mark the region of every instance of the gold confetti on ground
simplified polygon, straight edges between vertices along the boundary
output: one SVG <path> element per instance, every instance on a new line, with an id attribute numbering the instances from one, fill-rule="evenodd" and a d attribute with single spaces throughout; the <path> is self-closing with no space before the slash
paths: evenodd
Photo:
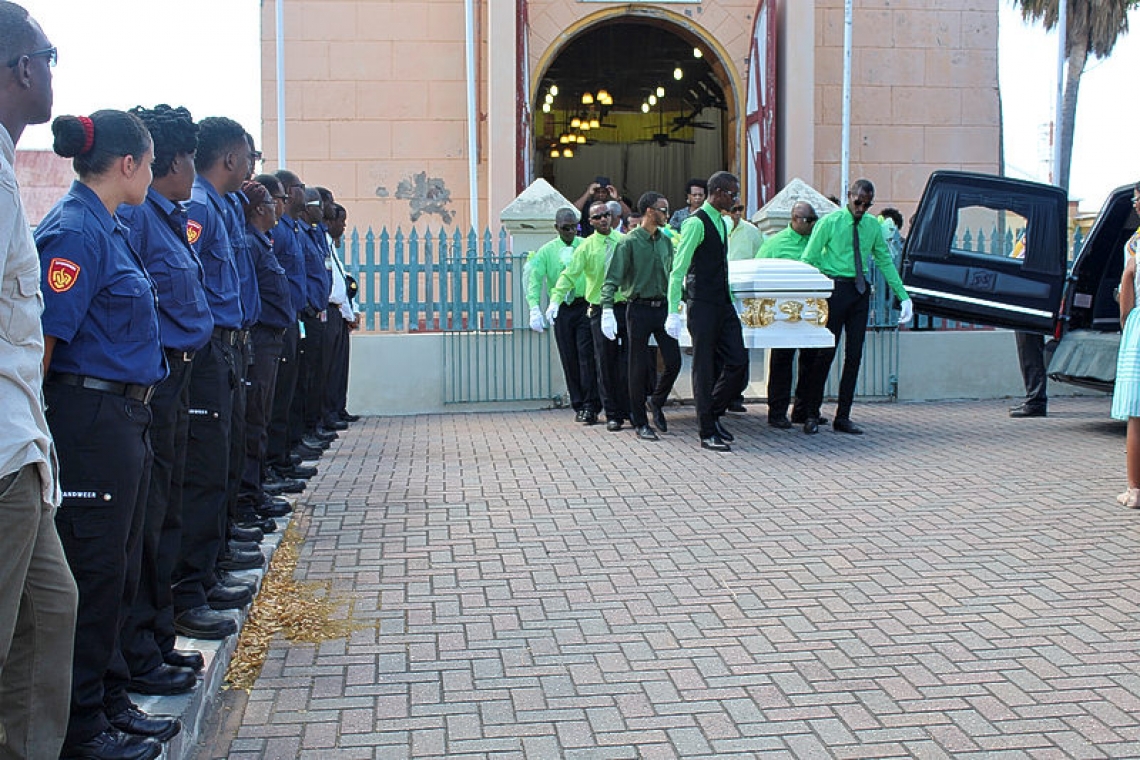
<path id="1" fill-rule="evenodd" d="M 237 647 L 226 674 L 226 688 L 240 688 L 250 692 L 260 673 L 274 636 L 281 632 L 289 641 L 315 643 L 347 637 L 354 631 L 374 626 L 352 621 L 352 600 L 340 600 L 333 594 L 330 583 L 299 583 L 294 578 L 302 539 L 299 531 L 291 522 L 273 556 L 271 564 L 253 604 L 252 610 L 241 631 Z"/>

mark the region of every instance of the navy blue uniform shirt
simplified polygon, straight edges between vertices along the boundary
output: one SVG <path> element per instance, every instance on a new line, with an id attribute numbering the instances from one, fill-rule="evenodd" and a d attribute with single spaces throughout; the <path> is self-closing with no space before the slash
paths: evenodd
<path id="1" fill-rule="evenodd" d="M 307 304 L 317 311 L 327 310 L 331 288 L 331 275 L 325 264 L 328 250 L 324 232 L 318 226 L 303 224 L 301 236 L 303 249 L 305 253 L 306 291 Z"/>
<path id="2" fill-rule="evenodd" d="M 305 291 L 306 285 L 305 256 L 301 246 L 300 229 L 299 224 L 286 214 L 283 214 L 276 225 L 269 233 L 273 242 L 273 251 L 278 261 L 285 270 L 289 281 L 291 298 L 295 315 L 299 315 L 307 303 Z"/>
<path id="3" fill-rule="evenodd" d="M 38 226 L 34 237 L 40 254 L 44 310 L 42 318 L 44 333 L 57 339 L 48 371 L 84 375 L 121 383 L 153 385 L 165 378 L 167 371 L 160 341 L 155 289 L 128 240 L 128 230 L 110 213 L 92 189 L 76 181 Z"/>
<path id="4" fill-rule="evenodd" d="M 273 252 L 273 243 L 266 235 L 247 223 L 246 230 L 246 241 L 252 257 L 261 302 L 259 324 L 274 328 L 286 328 L 295 322 L 296 313 L 293 309 L 288 277 Z"/>
<path id="5" fill-rule="evenodd" d="M 129 229 L 129 239 L 134 250 L 138 252 L 146 270 L 156 287 L 158 295 L 158 313 L 161 341 L 164 348 L 183 352 L 200 350 L 209 340 L 213 326 L 213 320 L 202 284 L 202 267 L 185 239 L 186 215 L 182 208 L 150 187 L 145 203 L 139 206 L 120 205 L 117 215 Z"/>
<path id="6" fill-rule="evenodd" d="M 258 284 L 252 256 L 246 237 L 246 220 L 242 204 L 246 197 L 240 191 L 227 194 L 224 199 L 229 207 L 229 214 L 227 218 L 227 229 L 234 252 L 239 278 L 239 286 L 243 311 L 243 328 L 248 328 L 259 320 L 261 306 L 258 291 Z"/>
<path id="7" fill-rule="evenodd" d="M 233 330 L 240 329 L 243 321 L 243 315 L 236 260 L 230 241 L 226 223 L 228 206 L 213 186 L 199 175 L 194 181 L 191 200 L 188 206 L 187 239 L 197 255 L 203 270 L 203 284 L 214 320 L 215 326 Z"/>

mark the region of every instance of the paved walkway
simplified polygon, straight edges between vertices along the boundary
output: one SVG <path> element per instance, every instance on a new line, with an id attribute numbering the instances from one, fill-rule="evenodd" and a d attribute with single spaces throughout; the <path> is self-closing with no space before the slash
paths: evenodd
<path id="1" fill-rule="evenodd" d="M 673 408 L 671 432 L 657 444 L 574 424 L 566 411 L 368 419 L 353 426 L 326 456 L 299 520 L 306 539 L 298 574 L 309 580 L 327 580 L 355 604 L 355 618 L 376 626 L 319 646 L 276 642 L 232 738 L 218 740 L 208 756 L 233 758 L 602 758 L 1139 757 L 1140 742 L 1140 515 L 1113 502 L 1123 485 L 1123 425 L 1109 421 L 1107 399 L 1055 399 L 1048 419 L 1010 420 L 1001 401 L 855 406 L 864 437 L 770 430 L 761 407 L 728 422 L 740 444 L 728 455 L 699 450 L 693 408 Z"/>

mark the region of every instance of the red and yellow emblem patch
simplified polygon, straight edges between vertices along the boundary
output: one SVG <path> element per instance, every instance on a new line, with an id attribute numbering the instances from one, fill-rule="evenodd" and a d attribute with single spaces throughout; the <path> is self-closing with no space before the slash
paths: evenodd
<path id="1" fill-rule="evenodd" d="M 201 224 L 193 220 L 188 220 L 186 228 L 187 240 L 192 245 L 196 243 L 201 235 L 202 229 Z"/>
<path id="2" fill-rule="evenodd" d="M 69 260 L 61 258 L 53 258 L 49 265 L 47 276 L 49 286 L 55 293 L 62 293 L 67 291 L 77 282 L 81 269 L 78 265 Z"/>

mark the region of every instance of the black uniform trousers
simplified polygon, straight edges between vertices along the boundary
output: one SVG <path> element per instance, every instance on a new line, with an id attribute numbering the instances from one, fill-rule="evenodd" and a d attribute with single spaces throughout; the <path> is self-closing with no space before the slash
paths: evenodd
<path id="1" fill-rule="evenodd" d="M 732 303 L 689 300 L 687 304 L 687 323 L 693 347 L 692 366 L 692 381 L 701 438 L 708 438 L 716 434 L 715 421 L 725 413 L 729 404 L 742 393 L 748 382 L 748 355 L 743 343 L 741 323 Z"/>
<path id="2" fill-rule="evenodd" d="M 219 559 L 226 553 L 229 523 L 239 521 L 238 496 L 245 465 L 246 452 L 247 403 L 252 355 L 251 334 L 249 330 L 241 330 L 235 348 L 235 361 L 238 372 L 238 381 L 234 396 L 234 405 L 231 417 L 230 443 L 227 482 L 226 518 L 222 526 L 223 540 L 219 548 Z"/>
<path id="3" fill-rule="evenodd" d="M 812 351 L 793 348 L 777 348 L 769 350 L 767 392 L 768 420 L 779 420 L 787 417 L 788 407 L 792 400 L 793 365 L 797 365 L 795 395 L 795 402 L 792 413 L 792 418 L 801 421 L 804 417 L 804 395 L 808 392 L 815 356 Z"/>
<path id="4" fill-rule="evenodd" d="M 149 433 L 153 454 L 142 536 L 141 574 L 138 589 L 122 633 L 122 651 L 132 675 L 142 675 L 163 664 L 163 653 L 173 648 L 174 640 L 171 578 L 181 541 L 181 489 L 173 486 L 177 478 L 179 485 L 183 476 L 188 425 L 188 391 L 192 364 L 185 360 L 186 353 L 167 351 L 167 358 L 170 374 L 156 388 L 150 404 L 151 422 Z"/>
<path id="5" fill-rule="evenodd" d="M 246 422 L 244 434 L 244 457 L 237 506 L 237 518 L 239 522 L 254 516 L 252 512 L 264 501 L 263 484 L 267 452 L 269 427 L 272 411 L 278 368 L 281 363 L 281 354 L 285 330 L 257 324 L 251 329 L 252 361 L 248 373 L 246 395 Z"/>
<path id="6" fill-rule="evenodd" d="M 1045 411 L 1047 407 L 1047 381 L 1045 355 L 1044 353 L 1045 339 L 1042 334 L 1014 331 L 1019 364 L 1026 392 L 1024 407 L 1034 411 Z"/>
<path id="7" fill-rule="evenodd" d="M 554 333 L 572 407 L 575 411 L 588 411 L 596 413 L 600 409 L 597 374 L 593 343 L 587 311 L 588 303 L 584 298 L 577 298 L 573 303 L 561 305 L 554 323 Z"/>
<path id="8" fill-rule="evenodd" d="M 327 323 L 319 316 L 303 318 L 304 336 L 299 342 L 299 374 L 290 414 L 290 438 L 298 442 L 304 434 L 314 432 L 321 422 L 320 414 L 325 378 L 324 346 Z"/>
<path id="9" fill-rule="evenodd" d="M 601 331 L 601 306 L 591 305 L 588 314 L 597 370 L 598 386 L 601 405 L 608 421 L 624 421 L 630 419 L 630 406 L 628 376 L 629 366 L 627 347 L 628 341 L 626 311 L 626 302 L 614 304 L 614 315 L 619 329 L 615 340 L 608 340 Z"/>
<path id="10" fill-rule="evenodd" d="M 137 590 L 141 558 L 141 535 L 146 505 L 152 455 L 147 433 L 151 414 L 145 402 L 97 390 L 49 383 L 44 384 L 47 415 L 59 458 L 63 501 L 54 519 L 79 592 L 72 677 L 70 716 L 65 742 L 71 744 L 84 742 L 110 727 L 107 717 L 131 706 L 126 690 L 130 675 L 120 647 L 120 633 Z"/>
<path id="11" fill-rule="evenodd" d="M 322 407 L 322 420 L 326 426 L 339 420 L 340 412 L 346 409 L 350 333 L 349 326 L 335 305 L 330 304 L 327 331 L 327 364 L 328 370 Z"/>
<path id="12" fill-rule="evenodd" d="M 665 369 L 657 378 L 657 382 L 651 396 L 655 404 L 660 406 L 665 404 L 681 369 L 682 360 L 678 341 L 667 334 L 664 327 L 668 311 L 667 305 L 664 299 L 656 306 L 634 301 L 628 302 L 626 312 L 628 338 L 630 419 L 635 428 L 648 425 L 646 406 L 646 378 L 651 370 L 656 376 L 656 352 L 651 356 L 648 342 L 651 335 L 655 338 L 658 350 L 664 359 Z"/>
<path id="13" fill-rule="evenodd" d="M 293 440 L 290 435 L 290 419 L 299 371 L 298 353 L 299 333 L 298 325 L 295 321 L 284 333 L 272 404 L 271 416 L 268 430 L 267 459 L 269 466 L 276 468 L 284 468 L 290 466 L 289 453 L 299 439 Z"/>
<path id="14" fill-rule="evenodd" d="M 837 350 L 841 332 L 844 337 L 844 358 L 839 387 L 836 420 L 849 420 L 861 363 L 869 311 L 870 289 L 861 294 L 857 290 L 853 279 L 835 279 L 833 291 L 828 300 L 829 307 L 827 328 L 835 337 L 835 347 L 809 350 L 813 353 L 810 389 L 805 395 L 804 410 L 805 417 L 819 417 L 826 381 Z"/>
<path id="15" fill-rule="evenodd" d="M 226 539 L 224 529 L 227 519 L 227 484 L 229 469 L 230 432 L 238 379 L 235 351 L 234 331 L 216 329 L 210 341 L 195 357 L 190 385 L 189 422 L 183 490 L 183 527 L 180 553 L 173 577 L 174 611 L 179 612 L 207 604 L 206 593 L 215 582 L 215 564 Z"/>

